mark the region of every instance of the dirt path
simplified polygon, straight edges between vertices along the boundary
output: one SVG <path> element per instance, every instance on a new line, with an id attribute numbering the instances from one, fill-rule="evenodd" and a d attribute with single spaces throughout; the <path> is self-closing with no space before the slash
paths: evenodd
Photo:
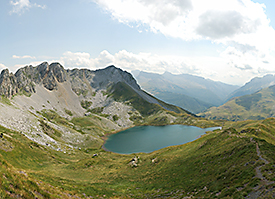
<path id="1" fill-rule="evenodd" d="M 256 167 L 256 177 L 261 179 L 263 183 L 263 184 L 268 185 L 273 183 L 274 182 L 270 183 L 266 178 L 264 178 L 261 172 L 260 168 L 266 164 L 269 164 L 269 161 L 268 161 L 261 156 L 261 153 L 257 142 L 256 144 L 256 148 L 257 154 L 260 160 L 264 161 L 265 164 L 260 166 Z"/>
<path id="2" fill-rule="evenodd" d="M 252 138 L 251 141 L 252 142 L 256 143 L 256 148 L 257 155 L 259 158 L 260 161 L 261 159 L 264 163 L 264 164 L 255 168 L 256 174 L 255 178 L 256 177 L 260 179 L 262 179 L 261 180 L 260 184 L 256 187 L 253 189 L 256 190 L 252 192 L 245 198 L 250 199 L 255 199 L 261 196 L 262 192 L 266 189 L 266 185 L 267 186 L 274 183 L 274 181 L 268 181 L 263 175 L 260 169 L 262 167 L 267 164 L 269 164 L 269 161 L 262 157 L 261 154 L 260 149 L 258 143 L 257 144 Z"/>

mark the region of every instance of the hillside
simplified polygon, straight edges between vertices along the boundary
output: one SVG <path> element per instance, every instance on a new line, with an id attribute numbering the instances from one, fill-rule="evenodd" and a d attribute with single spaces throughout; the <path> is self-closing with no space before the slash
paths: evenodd
<path id="1" fill-rule="evenodd" d="M 273 197 L 275 193 L 274 186 L 275 177 L 274 172 L 275 161 L 274 157 L 275 123 L 274 119 L 268 119 L 261 121 L 244 121 L 240 122 L 220 121 L 213 121 L 198 117 L 179 107 L 165 103 L 142 90 L 133 77 L 127 72 L 113 66 L 94 71 L 83 69 L 66 70 L 58 63 L 43 63 L 37 66 L 27 66 L 18 70 L 14 75 L 6 70 L 2 71 L 0 78 L 1 91 L 0 112 L 0 198 L 124 198 L 211 198 L 215 197 L 220 198 L 232 197 L 237 198 L 260 196 L 264 198 Z M 144 153 L 125 155 L 105 151 L 102 147 L 107 135 L 137 125 L 167 125 L 170 124 L 182 124 L 203 127 L 220 126 L 224 129 L 208 132 L 195 141 L 182 145 L 168 147 L 149 153 Z M 135 158 L 138 165 L 134 167 L 129 164 Z"/>
<path id="2" fill-rule="evenodd" d="M 210 104 L 202 101 L 195 98 L 193 98 L 183 94 L 175 93 L 167 91 L 163 91 L 155 90 L 153 92 L 151 91 L 150 93 L 154 93 L 155 96 L 164 101 L 168 103 L 170 103 L 180 107 L 182 107 L 187 110 L 196 114 L 201 112 L 201 111 L 205 110 L 213 105 Z"/>
<path id="3" fill-rule="evenodd" d="M 266 88 L 275 84 L 275 76 L 271 74 L 269 74 L 262 77 L 256 77 L 251 80 L 248 82 L 243 86 L 231 93 L 228 97 L 227 101 L 235 97 L 237 97 L 252 94 L 264 88 Z"/>
<path id="4" fill-rule="evenodd" d="M 171 103 L 181 107 L 195 113 L 198 113 L 212 106 L 217 106 L 222 104 L 229 94 L 233 91 L 239 87 L 213 81 L 200 77 L 186 74 L 176 75 L 166 72 L 162 75 L 140 71 L 132 71 L 135 77 L 143 89 L 151 93 L 155 96 L 169 103 Z"/>
<path id="5" fill-rule="evenodd" d="M 27 138 L 18 132 L 0 127 L 0 132 L 4 132 L 0 144 L 0 154 L 1 164 L 0 169 L 1 183 L 0 194 L 1 198 L 14 198 L 18 197 L 29 198 L 116 198 L 164 198 L 201 197 L 210 198 L 214 197 L 223 198 L 227 197 L 238 198 L 260 196 L 264 198 L 271 197 L 275 195 L 274 184 L 275 179 L 274 168 L 275 161 L 274 156 L 275 123 L 274 118 L 256 122 L 223 123 L 223 130 L 208 133 L 197 140 L 185 145 L 169 147 L 148 154 L 144 153 L 128 155 L 122 155 L 104 151 L 100 148 L 77 148 L 66 152 L 53 150 L 46 146 L 40 145 Z M 138 166 L 133 168 L 128 164 L 136 156 L 138 156 Z M 83 127 L 89 125 L 86 121 L 82 121 Z"/>
<path id="6" fill-rule="evenodd" d="M 93 71 L 85 69 L 80 69 L 66 70 L 58 63 L 49 64 L 45 62 L 35 67 L 31 66 L 27 66 L 19 69 L 14 75 L 6 69 L 1 72 L 0 79 L 0 93 L 1 97 L 0 118 L 0 125 L 18 131 L 30 139 L 41 145 L 47 146 L 53 149 L 65 151 L 77 147 L 91 146 L 96 147 L 101 146 L 103 142 L 101 136 L 107 133 L 120 130 L 126 128 L 139 124 L 143 124 L 158 123 L 156 117 L 161 115 L 163 124 L 175 123 L 180 115 L 193 117 L 194 115 L 185 110 L 161 101 L 141 90 L 139 86 L 131 74 L 114 66 L 110 66 L 104 69 Z M 89 124 L 86 128 L 82 128 L 82 122 Z"/>
<path id="7" fill-rule="evenodd" d="M 213 107 L 206 111 L 198 115 L 211 119 L 223 119 L 236 121 L 241 120 L 245 120 L 249 119 L 254 120 L 258 120 L 267 118 L 275 116 L 275 111 L 274 107 L 275 101 L 275 86 L 271 86 L 261 90 L 257 92 L 250 95 L 246 95 L 239 97 L 234 98 L 229 101 L 223 105 L 219 107 Z"/>

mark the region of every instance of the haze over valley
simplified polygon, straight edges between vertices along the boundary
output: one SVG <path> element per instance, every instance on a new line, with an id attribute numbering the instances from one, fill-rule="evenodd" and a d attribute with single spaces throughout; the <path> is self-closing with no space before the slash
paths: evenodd
<path id="1" fill-rule="evenodd" d="M 275 12 L 275 2 L 270 0 L 213 0 L 209 1 L 195 0 L 152 1 L 140 0 L 95 0 L 73 1 L 9 0 L 0 2 L 0 140 L 0 198 L 86 198 L 248 198 L 275 198 L 275 47 Z"/>

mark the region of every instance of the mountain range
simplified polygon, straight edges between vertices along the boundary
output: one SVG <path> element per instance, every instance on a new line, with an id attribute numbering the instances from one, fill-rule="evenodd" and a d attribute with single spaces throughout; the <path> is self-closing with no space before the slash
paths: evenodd
<path id="1" fill-rule="evenodd" d="M 274 85 L 267 88 L 261 90 L 252 94 L 233 98 L 223 105 L 219 107 L 213 107 L 206 111 L 198 115 L 211 119 L 228 120 L 236 121 L 243 120 L 259 120 L 269 118 L 275 116 L 275 87 Z"/>
<path id="2" fill-rule="evenodd" d="M 220 82 L 215 81 L 201 77 L 187 74 L 176 75 L 166 72 L 163 74 L 159 74 L 149 73 L 141 71 L 132 71 L 132 73 L 135 77 L 142 88 L 157 97 L 169 103 L 171 103 L 181 107 L 195 113 L 201 112 L 212 106 L 218 106 L 224 103 L 228 97 L 228 95 L 240 87 L 231 85 Z"/>
<path id="3" fill-rule="evenodd" d="M 247 99 L 254 99 L 255 93 L 270 86 L 274 85 L 275 81 L 275 76 L 271 74 L 266 75 L 262 77 L 255 77 L 241 87 L 226 84 L 219 82 L 217 82 L 200 77 L 187 74 L 176 75 L 166 72 L 163 74 L 157 74 L 138 71 L 132 71 L 133 74 L 142 88 L 162 100 L 168 103 L 174 104 L 199 115 L 210 119 L 225 119 L 234 120 L 257 119 L 262 119 L 274 116 L 271 111 L 273 110 L 272 103 L 269 103 L 265 106 L 261 106 Z M 246 107 L 244 110 L 236 104 L 231 104 L 236 101 L 241 101 L 244 106 L 250 107 L 249 103 L 254 105 L 256 107 L 248 111 Z M 262 95 L 260 102 L 274 102 L 271 96 Z M 243 97 L 246 95 L 254 95 L 250 97 Z M 241 97 L 237 99 L 233 98 Z"/>
<path id="4" fill-rule="evenodd" d="M 274 85 L 275 75 L 267 75 L 261 78 L 258 77 L 254 78 L 243 86 L 235 91 L 230 95 L 229 100 L 224 104 L 218 107 L 212 107 L 205 111 L 199 114 L 200 116 L 205 117 L 209 119 L 234 120 L 232 121 L 247 120 L 258 120 L 265 119 L 270 117 L 274 117 L 275 110 L 274 108 L 275 100 Z"/>
<path id="5" fill-rule="evenodd" d="M 27 66 L 19 69 L 15 74 L 9 73 L 8 69 L 3 70 L 0 75 L 0 92 L 2 105 L 0 108 L 0 125 L 15 130 L 19 131 L 27 137 L 40 144 L 58 148 L 65 150 L 68 144 L 72 147 L 83 145 L 91 144 L 92 140 L 98 140 L 94 143 L 102 144 L 103 141 L 96 132 L 106 132 L 127 128 L 139 123 L 157 123 L 159 118 L 163 124 L 175 123 L 178 118 L 174 115 L 169 113 L 169 111 L 194 117 L 191 113 L 181 108 L 165 103 L 142 90 L 130 73 L 122 70 L 114 66 L 110 66 L 104 69 L 93 71 L 86 69 L 80 69 L 66 70 L 58 63 L 49 64 L 45 62 L 35 67 L 33 66 Z M 76 130 L 77 128 L 64 120 L 62 125 L 57 125 L 50 121 L 53 118 L 64 118 L 68 120 L 77 117 L 84 117 L 86 116 L 92 116 L 84 119 L 93 123 L 92 128 L 83 130 L 91 133 L 91 135 L 81 133 Z M 58 137 L 54 135 L 50 136 L 45 131 L 44 125 L 50 126 L 55 131 L 61 131 L 67 135 Z M 157 120 L 155 115 L 161 115 Z"/>
<path id="6" fill-rule="evenodd" d="M 0 75 L 0 198 L 138 198 L 272 198 L 275 194 L 274 184 L 275 178 L 274 168 L 275 162 L 274 156 L 275 144 L 275 118 L 260 120 L 244 120 L 250 115 L 257 119 L 273 116 L 273 111 L 271 107 L 274 103 L 275 90 L 274 86 L 263 89 L 252 94 L 234 98 L 226 103 L 233 103 L 241 113 L 246 113 L 238 122 L 230 121 L 237 119 L 225 118 L 228 120 L 212 120 L 197 116 L 187 110 L 165 102 L 143 90 L 131 74 L 114 66 L 109 66 L 103 69 L 93 71 L 86 69 L 65 69 L 61 64 L 44 62 L 37 66 L 28 66 L 21 68 L 14 74 L 5 69 Z M 107 151 L 102 147 L 108 135 L 134 126 L 155 125 L 164 127 L 171 124 L 189 125 L 202 128 L 219 126 L 223 128 L 206 133 L 194 141 L 176 146 L 170 146 L 150 153 L 118 154 Z M 183 76 L 178 76 L 167 73 L 162 77 L 155 77 L 167 92 L 187 90 L 191 93 L 192 89 L 206 93 L 211 91 L 213 95 L 215 86 L 221 85 L 225 89 L 234 87 L 196 77 Z M 183 77 L 189 83 L 196 79 L 198 83 L 193 83 L 184 87 L 181 83 Z M 260 114 L 252 115 L 258 109 L 266 109 Z M 226 99 L 226 92 L 222 92 L 219 99 Z"/>
<path id="7" fill-rule="evenodd" d="M 243 86 L 233 92 L 228 96 L 227 100 L 229 100 L 235 97 L 239 97 L 240 96 L 252 94 L 264 88 L 266 88 L 275 84 L 275 76 L 271 74 L 269 74 L 262 77 L 256 77 L 252 79 Z"/>

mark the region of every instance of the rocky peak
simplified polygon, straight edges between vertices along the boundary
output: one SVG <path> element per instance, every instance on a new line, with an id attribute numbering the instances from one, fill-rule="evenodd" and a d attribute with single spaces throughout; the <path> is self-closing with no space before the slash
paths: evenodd
<path id="1" fill-rule="evenodd" d="M 104 69 L 100 69 L 95 71 L 95 75 L 93 79 L 92 86 L 96 88 L 99 87 L 107 87 L 111 84 L 119 82 L 124 82 L 130 86 L 136 89 L 140 89 L 140 87 L 137 83 L 136 81 L 131 74 L 126 71 L 121 70 L 121 69 L 116 67 L 113 65 L 111 65 Z"/>
<path id="2" fill-rule="evenodd" d="M 45 62 L 41 63 L 41 64 L 37 66 L 37 71 L 39 75 L 41 78 L 42 80 L 44 78 L 46 74 L 49 70 L 49 64 L 46 62 Z"/>
<path id="3" fill-rule="evenodd" d="M 60 83 L 66 81 L 66 72 L 64 68 L 58 63 L 53 63 L 49 65 L 47 64 L 49 63 L 43 63 L 39 68 L 38 66 L 38 71 L 42 78 L 42 80 L 43 86 L 49 90 L 53 90 L 57 88 L 57 81 Z"/>
<path id="4" fill-rule="evenodd" d="M 67 79 L 66 72 L 62 65 L 61 65 L 58 63 L 52 63 L 49 67 L 49 71 L 52 71 L 54 76 L 56 77 L 57 81 L 61 83 L 66 81 Z"/>
<path id="5" fill-rule="evenodd" d="M 0 77 L 0 95 L 4 95 L 7 97 L 11 97 L 11 96 L 21 92 L 28 94 L 35 93 L 35 85 L 42 84 L 46 89 L 51 90 L 57 89 L 57 84 L 62 83 L 68 80 L 71 82 L 72 89 L 78 94 L 85 92 L 90 86 L 94 89 L 106 89 L 110 86 L 119 82 L 123 82 L 135 89 L 140 89 L 140 87 L 135 80 L 131 74 L 116 67 L 112 65 L 104 69 L 93 71 L 87 69 L 83 69 L 65 70 L 61 64 L 57 63 L 53 63 L 49 65 L 46 61 L 37 66 L 33 67 L 31 65 L 18 69 L 14 76 L 11 72 L 10 74 L 8 69 L 2 70 Z"/>
<path id="6" fill-rule="evenodd" d="M 4 78 L 10 77 L 9 76 L 9 70 L 7 69 L 3 69 L 1 73 L 1 77 Z"/>
<path id="7" fill-rule="evenodd" d="M 1 95 L 5 95 L 7 97 L 11 97 L 11 96 L 21 92 L 25 93 L 30 94 L 35 92 L 35 84 L 41 84 L 49 90 L 53 90 L 57 88 L 57 82 L 61 83 L 67 80 L 66 70 L 58 63 L 53 63 L 49 65 L 47 62 L 44 62 L 39 65 L 35 67 L 31 66 L 32 65 L 28 66 L 18 69 L 14 75 L 7 69 L 2 70 L 0 77 L 0 88 L 1 86 L 0 93 Z"/>
<path id="8" fill-rule="evenodd" d="M 15 86 L 16 82 L 16 80 L 13 74 L 12 73 L 10 74 L 8 69 L 3 69 L 0 75 L 0 94 L 5 96 L 10 97 L 15 94 L 17 93 L 17 87 Z"/>

